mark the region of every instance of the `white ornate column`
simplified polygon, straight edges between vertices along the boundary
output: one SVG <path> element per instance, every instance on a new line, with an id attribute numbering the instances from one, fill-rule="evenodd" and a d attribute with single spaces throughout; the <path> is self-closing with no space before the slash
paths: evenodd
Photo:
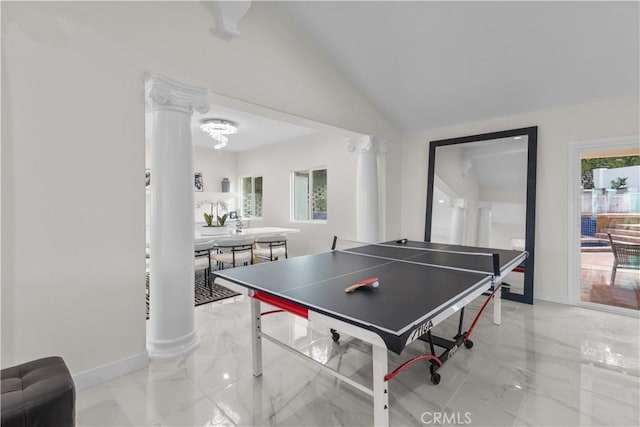
<path id="1" fill-rule="evenodd" d="M 379 227 L 379 207 L 378 170 L 377 153 L 385 153 L 387 149 L 386 140 L 370 136 L 362 136 L 349 139 L 348 152 L 358 152 L 356 179 L 356 237 L 358 241 L 371 243 L 375 243 L 379 241 L 378 231 Z"/>
<path id="2" fill-rule="evenodd" d="M 477 231 L 477 246 L 486 247 L 491 247 L 492 221 L 492 216 L 493 202 L 480 202 L 478 208 Z"/>
<path id="3" fill-rule="evenodd" d="M 456 199 L 452 201 L 452 213 L 449 243 L 461 245 L 464 243 L 466 228 L 466 210 L 467 206 L 465 199 Z"/>
<path id="4" fill-rule="evenodd" d="M 194 200 L 193 150 L 190 121 L 193 109 L 205 114 L 209 108 L 206 90 L 187 86 L 157 75 L 146 75 L 146 93 L 153 112 L 151 143 L 151 213 L 150 236 L 150 302 L 147 344 L 150 357 L 162 358 L 175 357 L 188 353 L 199 345 L 199 338 L 196 333 L 194 313 Z"/>

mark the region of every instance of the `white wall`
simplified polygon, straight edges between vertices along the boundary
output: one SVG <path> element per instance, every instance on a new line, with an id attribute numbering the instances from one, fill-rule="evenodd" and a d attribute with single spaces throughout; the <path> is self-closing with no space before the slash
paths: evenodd
<path id="1" fill-rule="evenodd" d="M 526 234 L 526 183 L 522 185 L 498 187 L 480 187 L 480 201 L 492 202 L 492 225 L 490 238 L 492 247 L 512 249 L 512 239 L 524 239 Z M 526 175 L 526 165 L 522 173 Z"/>
<path id="2" fill-rule="evenodd" d="M 429 141 L 537 125 L 538 129 L 536 224 L 536 249 L 534 294 L 536 298 L 567 302 L 571 284 L 567 283 L 568 250 L 567 245 L 567 226 L 568 198 L 577 196 L 568 192 L 567 164 L 568 143 L 572 141 L 589 140 L 639 134 L 640 120 L 639 101 L 637 97 L 624 98 L 506 117 L 454 126 L 406 135 L 402 139 L 402 234 L 418 239 L 424 234 L 424 217 L 426 202 L 428 147 Z"/>
<path id="3" fill-rule="evenodd" d="M 84 373 L 145 354 L 145 236 L 145 161 L 143 81 L 145 71 L 161 74 L 181 82 L 207 88 L 214 92 L 342 128 L 394 139 L 394 130 L 331 64 L 294 30 L 271 3 L 255 2 L 240 26 L 242 36 L 228 43 L 211 35 L 213 19 L 198 2 L 1 2 L 2 14 L 2 315 L 2 367 L 50 354 L 63 355 L 73 374 Z M 388 181 L 390 195 L 398 192 L 399 181 Z M 399 176 L 396 168 L 389 176 Z"/>
<path id="4" fill-rule="evenodd" d="M 522 185 L 498 187 L 488 186 L 482 186 L 479 190 L 479 199 L 482 201 L 487 201 L 511 203 L 526 203 L 526 184 Z"/>
<path id="5" fill-rule="evenodd" d="M 462 149 L 458 146 L 452 145 L 450 146 L 443 146 L 438 148 L 437 162 L 435 173 L 445 184 L 455 192 L 458 197 L 477 201 L 479 190 L 478 181 L 473 174 L 476 171 L 470 170 L 468 176 L 464 176 L 463 154 Z"/>
<path id="6" fill-rule="evenodd" d="M 219 193 L 223 190 L 221 183 L 223 178 L 228 178 L 230 182 L 230 193 L 240 193 L 241 189 L 237 177 L 237 153 L 199 147 L 195 147 L 194 160 L 194 172 L 202 172 L 204 189 L 202 193 L 195 192 L 196 202 L 201 197 L 206 197 L 212 193 Z M 204 222 L 203 213 L 209 211 L 209 206 L 205 206 L 195 210 L 195 222 Z M 228 210 L 237 210 L 239 202 L 235 197 L 231 197 L 225 200 L 228 205 Z"/>
<path id="7" fill-rule="evenodd" d="M 241 176 L 263 176 L 263 221 L 251 220 L 251 226 L 277 226 L 301 229 L 300 234 L 290 234 L 289 247 L 290 252 L 293 256 L 326 251 L 330 249 L 333 236 L 345 239 L 356 240 L 355 221 L 355 175 L 357 164 L 357 154 L 347 152 L 347 138 L 342 136 L 318 133 L 273 145 L 238 153 L 238 182 Z M 326 166 L 328 183 L 327 223 L 316 223 L 294 222 L 290 220 L 290 175 L 292 171 Z"/>
<path id="8" fill-rule="evenodd" d="M 221 182 L 224 177 L 229 178 L 230 182 L 230 192 L 239 192 L 240 188 L 236 179 L 237 161 L 237 153 L 225 151 L 196 147 L 194 155 L 194 172 L 201 172 L 203 176 L 204 192 L 222 192 Z"/>

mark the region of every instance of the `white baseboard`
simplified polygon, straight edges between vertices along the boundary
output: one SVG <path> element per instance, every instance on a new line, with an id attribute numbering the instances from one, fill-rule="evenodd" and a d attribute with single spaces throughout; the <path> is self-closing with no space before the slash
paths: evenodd
<path id="1" fill-rule="evenodd" d="M 549 302 L 562 304 L 567 305 L 571 305 L 570 299 L 568 295 L 562 295 L 549 293 L 539 292 L 534 292 L 534 299 Z"/>
<path id="2" fill-rule="evenodd" d="M 80 391 L 86 389 L 131 372 L 146 367 L 149 362 L 148 351 L 119 360 L 109 364 L 101 366 L 73 375 L 76 391 Z"/>

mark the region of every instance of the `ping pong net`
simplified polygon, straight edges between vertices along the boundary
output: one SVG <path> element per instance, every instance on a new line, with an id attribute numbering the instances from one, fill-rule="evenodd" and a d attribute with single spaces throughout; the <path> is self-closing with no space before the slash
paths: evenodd
<path id="1" fill-rule="evenodd" d="M 405 239 L 394 240 L 382 243 L 367 243 L 343 239 L 339 239 L 334 236 L 331 250 L 339 252 L 354 254 L 378 259 L 392 263 L 396 262 L 422 265 L 426 266 L 465 272 L 485 274 L 498 277 L 501 273 L 500 257 L 498 253 L 489 249 L 474 248 L 455 245 L 426 242 L 409 241 Z"/>

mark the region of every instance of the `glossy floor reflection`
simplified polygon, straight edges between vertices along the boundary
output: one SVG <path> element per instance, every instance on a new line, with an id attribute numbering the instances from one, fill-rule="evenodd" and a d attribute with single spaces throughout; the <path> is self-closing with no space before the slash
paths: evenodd
<path id="1" fill-rule="evenodd" d="M 460 349 L 440 372 L 443 380 L 437 387 L 429 382 L 427 363 L 413 365 L 390 382 L 391 425 L 551 426 L 640 426 L 640 325 L 638 319 L 579 308 L 540 302 L 532 306 L 503 301 L 503 326 L 492 326 L 491 315 L 485 315 L 474 330 L 474 349 Z M 191 355 L 170 361 L 154 361 L 146 368 L 78 393 L 77 398 L 77 426 L 213 426 L 222 425 L 369 426 L 373 421 L 371 398 L 322 372 L 315 366 L 267 342 L 263 343 L 264 375 L 259 378 L 252 377 L 249 335 L 250 311 L 247 297 L 237 298 L 196 308 L 196 319 L 203 344 Z M 313 329 L 303 320 L 276 313 L 263 319 L 263 328 L 307 354 L 360 382 L 371 385 L 371 360 L 369 345 L 344 336 L 339 344 L 333 343 L 327 331 Z M 390 370 L 410 357 L 425 351 L 423 344 L 419 342 L 411 345 L 401 357 L 390 354 Z M 447 336 L 455 332 L 455 319 L 435 328 L 438 334 Z M 479 308 L 479 300 L 468 312 Z"/>

